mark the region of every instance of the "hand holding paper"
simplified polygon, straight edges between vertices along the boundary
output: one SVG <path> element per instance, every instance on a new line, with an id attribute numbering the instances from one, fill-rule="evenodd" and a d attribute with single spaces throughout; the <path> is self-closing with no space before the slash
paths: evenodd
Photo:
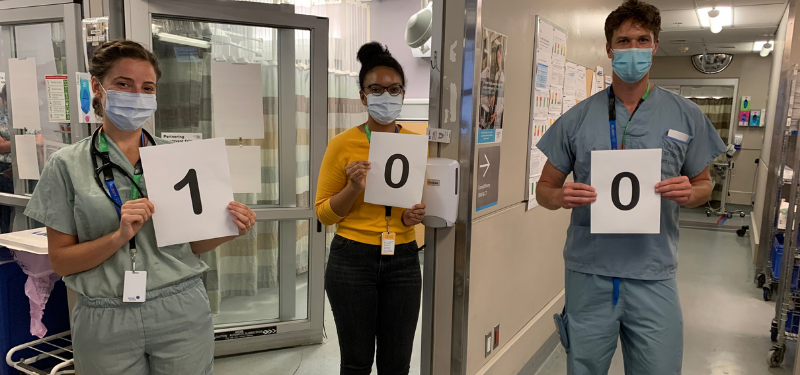
<path id="1" fill-rule="evenodd" d="M 366 176 L 371 167 L 371 163 L 368 161 L 356 161 L 351 163 L 345 167 L 345 171 L 350 181 L 350 185 L 359 188 L 359 192 L 363 191 L 366 186 Z"/>
<path id="2" fill-rule="evenodd" d="M 595 202 L 597 199 L 597 194 L 594 188 L 588 185 L 579 183 L 565 183 L 561 191 L 561 199 L 559 199 L 562 208 L 569 209 L 588 205 Z"/>
<path id="3" fill-rule="evenodd" d="M 680 205 L 685 205 L 692 200 L 693 191 L 692 190 L 692 185 L 687 176 L 679 176 L 662 181 L 656 184 L 655 191 L 660 194 L 662 198 L 675 201 Z"/>
<path id="4" fill-rule="evenodd" d="M 410 209 L 405 210 L 402 217 L 403 224 L 410 227 L 417 225 L 421 223 L 424 217 L 426 212 L 425 210 L 426 206 L 423 202 L 419 204 L 415 205 Z"/>

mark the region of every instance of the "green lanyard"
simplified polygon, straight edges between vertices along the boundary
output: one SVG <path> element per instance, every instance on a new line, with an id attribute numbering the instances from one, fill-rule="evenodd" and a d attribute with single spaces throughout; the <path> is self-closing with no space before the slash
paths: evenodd
<path id="1" fill-rule="evenodd" d="M 98 141 L 99 143 L 99 151 L 104 154 L 108 155 L 109 149 L 105 136 L 101 129 L 101 136 Z M 140 181 L 142 177 L 141 166 L 141 161 L 138 161 L 135 167 L 135 174 L 133 175 L 133 179 L 136 185 L 136 186 L 140 186 Z M 131 186 L 130 200 L 135 200 L 139 199 L 139 190 L 135 186 Z"/>
<path id="2" fill-rule="evenodd" d="M 372 133 L 368 124 L 369 123 L 366 123 L 364 124 L 365 128 L 365 132 L 369 143 L 370 142 L 371 144 L 371 135 Z M 396 125 L 394 133 L 399 133 L 399 127 L 397 126 Z"/>
<path id="3" fill-rule="evenodd" d="M 616 151 L 617 147 L 616 118 L 616 108 L 615 101 L 616 99 L 613 90 L 613 85 L 609 89 L 609 121 L 610 127 L 611 149 Z M 652 86 L 649 82 L 646 91 L 638 103 L 634 111 L 632 112 L 624 130 L 622 140 L 622 149 L 624 149 L 628 129 L 633 117 L 640 107 L 649 96 Z"/>

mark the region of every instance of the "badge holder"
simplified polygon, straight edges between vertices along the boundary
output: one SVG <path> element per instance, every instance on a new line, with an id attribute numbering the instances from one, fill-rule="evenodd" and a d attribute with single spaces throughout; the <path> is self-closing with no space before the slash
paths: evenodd
<path id="1" fill-rule="evenodd" d="M 390 231 L 391 206 L 386 206 L 386 221 L 387 231 L 381 234 L 381 255 L 395 255 L 396 234 Z"/>
<path id="2" fill-rule="evenodd" d="M 135 247 L 130 248 L 132 264 L 132 271 L 125 271 L 123 298 L 123 302 L 129 302 L 138 303 L 146 301 L 146 281 L 147 271 L 136 271 L 136 257 L 137 251 Z"/>
<path id="3" fill-rule="evenodd" d="M 554 319 L 560 339 L 562 345 L 568 353 L 570 348 L 570 344 L 568 334 L 567 323 L 568 325 L 568 317 L 564 308 L 561 314 L 554 314 Z"/>

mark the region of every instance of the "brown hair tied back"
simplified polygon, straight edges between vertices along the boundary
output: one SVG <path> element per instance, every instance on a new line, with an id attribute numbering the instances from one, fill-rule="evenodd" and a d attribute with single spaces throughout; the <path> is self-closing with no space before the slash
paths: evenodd
<path id="1" fill-rule="evenodd" d="M 606 20 L 604 29 L 607 42 L 611 46 L 614 32 L 619 29 L 624 22 L 630 19 L 634 25 L 638 25 L 645 29 L 652 31 L 654 35 L 654 42 L 659 41 L 659 33 L 661 30 L 661 20 L 659 8 L 639 0 L 627 0 L 609 15 Z"/>
<path id="2" fill-rule="evenodd" d="M 104 43 L 98 48 L 94 52 L 90 62 L 90 67 L 89 71 L 92 77 L 96 77 L 102 83 L 111 69 L 120 61 L 124 59 L 131 59 L 150 62 L 156 74 L 157 81 L 161 78 L 161 71 L 159 63 L 155 55 L 136 42 L 128 40 L 113 40 Z M 101 117 L 104 115 L 103 110 L 103 105 L 98 97 L 93 98 L 92 105 L 96 115 Z"/>

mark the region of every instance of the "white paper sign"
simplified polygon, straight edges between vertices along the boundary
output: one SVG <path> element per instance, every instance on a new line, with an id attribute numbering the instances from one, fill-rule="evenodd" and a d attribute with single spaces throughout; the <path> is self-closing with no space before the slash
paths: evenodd
<path id="1" fill-rule="evenodd" d="M 17 166 L 20 179 L 29 180 L 38 180 L 40 176 L 37 150 L 36 145 L 36 135 L 15 135 L 15 142 Z"/>
<path id="2" fill-rule="evenodd" d="M 158 247 L 209 239 L 238 235 L 238 230 L 227 207 L 233 199 L 231 180 L 224 138 L 214 138 L 209 140 L 172 144 L 142 148 L 140 152 L 148 195 L 156 209 L 153 218 Z"/>
<path id="3" fill-rule="evenodd" d="M 261 64 L 242 64 L 212 61 L 211 66 L 211 85 L 213 120 L 214 120 L 215 137 L 220 137 L 228 139 L 264 139 L 264 114 Z"/>
<path id="4" fill-rule="evenodd" d="M 389 133 L 372 133 L 369 157 L 371 168 L 367 175 L 364 202 L 374 204 L 396 207 L 409 208 L 421 202 L 427 159 L 427 136 Z"/>
<path id="5" fill-rule="evenodd" d="M 228 160 L 231 174 L 233 193 L 262 193 L 262 188 L 261 184 L 262 182 L 261 148 L 258 146 L 227 146 Z"/>
<path id="6" fill-rule="evenodd" d="M 661 181 L 661 167 L 662 149 L 650 149 L 646 150 L 617 150 L 591 151 L 591 184 L 598 194 L 597 201 L 591 205 L 591 234 L 658 234 L 660 230 L 661 196 L 655 192 L 655 185 Z"/>
<path id="7" fill-rule="evenodd" d="M 9 70 L 10 95 L 12 114 L 12 124 L 14 129 L 22 129 L 37 130 L 41 129 L 39 109 L 39 88 L 37 83 L 36 64 L 36 58 L 28 58 L 26 59 L 8 59 Z"/>

